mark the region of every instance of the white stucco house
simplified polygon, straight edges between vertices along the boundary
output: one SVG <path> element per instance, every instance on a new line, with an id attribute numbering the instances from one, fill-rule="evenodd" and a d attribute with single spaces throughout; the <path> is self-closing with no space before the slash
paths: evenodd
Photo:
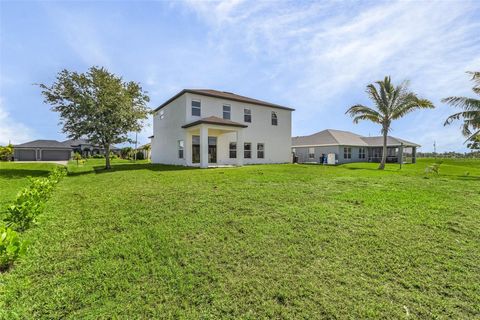
<path id="1" fill-rule="evenodd" d="M 184 89 L 154 110 L 153 123 L 153 135 L 151 139 L 151 157 L 152 163 L 157 163 L 190 166 L 198 166 L 205 168 L 209 166 L 278 163 L 288 163 L 292 161 L 291 150 L 291 114 L 295 109 L 227 92 L 203 89 Z"/>

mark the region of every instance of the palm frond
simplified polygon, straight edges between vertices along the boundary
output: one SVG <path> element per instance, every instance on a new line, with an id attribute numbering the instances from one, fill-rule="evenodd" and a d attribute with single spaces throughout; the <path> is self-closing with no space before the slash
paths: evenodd
<path id="1" fill-rule="evenodd" d="M 377 111 L 371 108 L 367 107 L 363 105 L 355 105 L 351 107 L 346 111 L 346 114 L 349 114 L 353 119 L 354 123 L 358 123 L 359 120 L 370 120 L 374 122 L 379 123 L 381 122 L 383 118 L 381 114 Z"/>
<path id="2" fill-rule="evenodd" d="M 413 111 L 419 109 L 430 109 L 435 108 L 433 104 L 430 100 L 418 98 L 414 93 L 408 93 L 402 96 L 401 101 L 396 105 L 392 111 L 391 116 L 392 119 L 396 119 L 400 118 Z"/>
<path id="3" fill-rule="evenodd" d="M 359 115 L 353 118 L 353 122 L 356 124 L 360 122 L 358 121 L 365 120 L 369 120 L 375 123 L 377 123 L 381 124 L 381 119 L 375 116 L 367 114 L 362 114 L 364 115 Z"/>
<path id="4" fill-rule="evenodd" d="M 458 97 L 452 96 L 454 97 L 448 97 L 441 100 L 444 103 L 450 104 L 450 105 L 464 109 L 466 111 L 475 111 L 480 112 L 480 100 L 466 97 Z"/>

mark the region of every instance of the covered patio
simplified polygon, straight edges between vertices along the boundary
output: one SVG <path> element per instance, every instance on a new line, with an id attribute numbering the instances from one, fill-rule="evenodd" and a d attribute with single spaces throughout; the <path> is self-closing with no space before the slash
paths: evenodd
<path id="1" fill-rule="evenodd" d="M 182 126 L 186 133 L 185 138 L 184 155 L 188 166 L 197 166 L 204 168 L 215 166 L 223 166 L 234 165 L 243 166 L 244 142 L 243 129 L 247 127 L 246 125 L 220 118 L 212 116 Z"/>
<path id="2" fill-rule="evenodd" d="M 386 163 L 416 163 L 416 146 L 409 145 L 411 146 L 399 145 L 401 146 L 387 146 L 387 156 Z M 368 162 L 381 162 L 382 158 L 383 147 L 369 147 L 368 150 Z"/>

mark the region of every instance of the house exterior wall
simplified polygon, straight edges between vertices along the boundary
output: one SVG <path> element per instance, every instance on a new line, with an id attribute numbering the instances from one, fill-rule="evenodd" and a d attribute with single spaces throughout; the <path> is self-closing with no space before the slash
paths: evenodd
<path id="1" fill-rule="evenodd" d="M 151 141 L 151 157 L 152 163 L 159 163 L 179 165 L 186 165 L 185 159 L 178 159 L 178 140 L 182 140 L 186 141 L 186 131 L 180 127 L 185 124 L 186 114 L 186 99 L 185 95 L 182 95 L 154 114 L 153 119 L 153 137 Z M 160 119 L 161 115 L 161 111 L 163 111 L 164 118 Z M 184 155 L 186 153 L 184 149 Z"/>
<path id="2" fill-rule="evenodd" d="M 309 149 L 310 147 L 292 147 L 292 150 L 295 149 L 295 154 L 298 158 L 298 162 L 301 163 L 314 162 L 319 163 L 321 155 L 324 154 L 326 157 L 329 153 L 333 153 L 336 154 L 336 157 L 338 161 L 339 151 L 339 147 L 337 146 L 315 146 L 317 147 L 312 147 L 314 150 L 315 157 L 313 159 L 309 158 Z"/>
<path id="3" fill-rule="evenodd" d="M 343 146 L 339 146 L 339 154 L 337 158 L 339 164 L 345 163 L 360 162 L 368 162 L 368 147 L 349 146 L 345 146 L 341 145 Z M 351 148 L 351 158 L 349 159 L 344 157 L 344 148 Z M 359 155 L 360 148 L 364 148 L 365 150 L 365 158 L 360 158 Z"/>
<path id="4" fill-rule="evenodd" d="M 231 105 L 231 120 L 249 126 L 243 129 L 236 128 L 230 132 L 213 129 L 209 131 L 209 136 L 217 136 L 217 164 L 237 164 L 237 159 L 229 159 L 229 142 L 236 142 L 236 130 L 243 130 L 243 142 L 252 144 L 252 158 L 243 160 L 243 164 L 282 163 L 291 163 L 291 111 L 282 109 L 263 106 L 194 94 L 187 92 L 163 108 L 156 112 L 153 119 L 152 158 L 153 163 L 175 164 L 182 165 L 191 165 L 192 153 L 191 146 L 193 131 L 181 128 L 181 126 L 207 117 L 215 116 L 223 119 L 223 104 Z M 193 99 L 201 102 L 201 116 L 193 116 L 191 110 L 191 103 Z M 184 159 L 178 159 L 177 140 L 185 140 Z M 264 158 L 260 160 L 257 156 L 257 143 L 264 143 Z M 244 108 L 251 109 L 251 123 L 244 122 Z M 277 127 L 271 124 L 272 110 L 277 114 L 278 123 Z M 165 118 L 160 121 L 160 113 L 163 109 Z M 237 148 L 237 157 L 242 156 L 239 151 L 244 148 Z"/>

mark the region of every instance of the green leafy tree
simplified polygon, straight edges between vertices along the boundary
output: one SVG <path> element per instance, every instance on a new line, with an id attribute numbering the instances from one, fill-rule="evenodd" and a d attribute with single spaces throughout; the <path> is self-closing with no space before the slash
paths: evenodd
<path id="1" fill-rule="evenodd" d="M 10 144 L 6 146 L 0 146 L 0 160 L 5 161 L 10 160 L 13 155 L 14 151 L 13 145 L 11 144 Z"/>
<path id="2" fill-rule="evenodd" d="M 383 146 L 382 159 L 378 169 L 383 170 L 385 166 L 387 155 L 387 139 L 388 133 L 391 129 L 391 125 L 392 121 L 401 118 L 407 114 L 417 109 L 426 108 L 435 108 L 430 100 L 420 98 L 412 92 L 408 91 L 408 82 L 403 82 L 402 84 L 395 86 L 391 83 L 390 77 L 385 77 L 384 81 L 377 81 L 378 91 L 374 84 L 369 84 L 366 89 L 367 94 L 374 104 L 372 108 L 359 104 L 350 107 L 345 113 L 349 115 L 353 118 L 353 122 L 357 123 L 361 120 L 368 120 L 381 125 L 381 132 L 383 136 Z"/>
<path id="3" fill-rule="evenodd" d="M 449 116 L 444 123 L 445 126 L 450 124 L 457 120 L 463 120 L 462 133 L 468 140 L 475 142 L 473 139 L 477 136 L 480 136 L 480 99 L 453 96 L 442 99 L 442 102 L 446 103 L 458 108 L 462 109 L 462 111 Z M 472 81 L 475 83 L 472 89 L 474 93 L 480 96 L 480 72 L 466 72 L 472 75 Z"/>
<path id="4" fill-rule="evenodd" d="M 50 104 L 53 111 L 58 112 L 63 126 L 63 132 L 67 134 L 69 138 L 78 139 L 85 137 L 92 143 L 100 145 L 105 149 L 107 155 L 109 155 L 111 145 L 128 141 L 127 133 L 141 130 L 144 120 L 148 117 L 149 111 L 147 104 L 149 97 L 142 89 L 139 83 L 133 82 L 124 82 L 121 77 L 115 76 L 104 68 L 92 67 L 85 73 L 80 73 L 63 70 L 58 73 L 56 80 L 51 86 L 40 84 L 45 103 Z M 110 168 L 110 157 L 106 156 L 106 169 Z"/>

